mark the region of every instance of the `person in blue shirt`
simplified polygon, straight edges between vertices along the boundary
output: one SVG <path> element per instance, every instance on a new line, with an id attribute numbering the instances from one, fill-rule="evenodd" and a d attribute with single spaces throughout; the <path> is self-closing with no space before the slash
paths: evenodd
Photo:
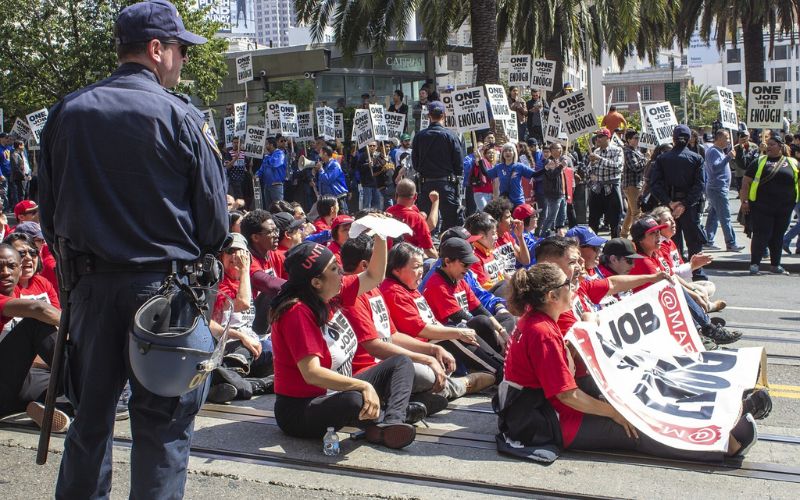
<path id="1" fill-rule="evenodd" d="M 10 211 L 11 207 L 9 205 L 7 192 L 8 193 L 11 171 L 11 164 L 10 160 L 13 149 L 13 139 L 6 133 L 0 133 L 0 201 L 2 201 L 2 207 L 3 211 Z"/>
<path id="2" fill-rule="evenodd" d="M 732 227 L 728 196 L 731 175 L 730 160 L 736 157 L 736 152 L 732 149 L 728 131 L 721 129 L 716 132 L 713 145 L 705 152 L 706 195 L 709 207 L 706 223 L 704 228 L 708 245 L 713 246 L 718 223 L 721 226 L 725 241 L 727 250 L 737 252 L 741 251 L 745 247 L 737 245 L 734 231 Z"/>
<path id="3" fill-rule="evenodd" d="M 333 157 L 333 150 L 330 146 L 326 145 L 320 149 L 320 161 L 315 165 L 314 170 L 318 192 L 320 196 L 329 195 L 336 197 L 340 208 L 340 213 L 348 213 L 347 199 L 348 193 L 347 183 L 345 175 L 339 163 Z"/>
<path id="4" fill-rule="evenodd" d="M 262 198 L 265 209 L 271 206 L 273 202 L 283 199 L 284 183 L 286 179 L 286 156 L 284 151 L 277 147 L 277 141 L 275 137 L 268 137 L 266 145 L 267 154 L 264 158 L 260 167 L 256 174 L 260 181 L 262 192 Z"/>
<path id="5" fill-rule="evenodd" d="M 515 145 L 508 143 L 502 147 L 501 154 L 501 161 L 487 172 L 488 176 L 492 179 L 498 178 L 499 182 L 499 191 L 501 195 L 507 197 L 515 207 L 525 202 L 522 184 L 522 177 L 530 179 L 537 175 L 533 169 L 517 161 L 517 151 Z"/>
<path id="6" fill-rule="evenodd" d="M 527 266 L 517 262 L 516 268 L 528 268 L 536 263 L 535 254 L 535 249 L 538 244 L 543 238 L 538 237 L 534 234 L 538 224 L 539 214 L 530 204 L 524 203 L 515 208 L 512 214 L 513 219 L 523 221 L 523 239 L 529 251 L 530 257 L 530 262 Z M 512 237 L 516 239 L 516 235 L 512 232 Z"/>

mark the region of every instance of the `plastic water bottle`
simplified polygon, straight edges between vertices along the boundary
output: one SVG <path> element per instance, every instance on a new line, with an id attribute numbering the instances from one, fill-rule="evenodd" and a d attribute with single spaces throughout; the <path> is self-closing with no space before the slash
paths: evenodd
<path id="1" fill-rule="evenodd" d="M 340 454 L 340 444 L 338 436 L 333 427 L 328 427 L 325 435 L 323 439 L 323 451 L 325 455 L 330 456 L 336 456 Z"/>

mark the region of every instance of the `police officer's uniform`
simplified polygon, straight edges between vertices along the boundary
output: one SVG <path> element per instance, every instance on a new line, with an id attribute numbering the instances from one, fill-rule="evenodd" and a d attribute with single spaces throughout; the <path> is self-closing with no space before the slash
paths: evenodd
<path id="1" fill-rule="evenodd" d="M 459 178 L 463 172 L 464 152 L 459 138 L 451 131 L 443 127 L 442 122 L 432 122 L 430 126 L 415 135 L 412 144 L 412 163 L 420 178 L 420 191 L 417 204 L 420 210 L 429 213 L 431 206 L 429 195 L 431 191 L 437 191 L 440 195 L 441 231 L 464 224 L 459 209 L 461 205 L 460 185 Z M 444 114 L 444 105 L 437 100 L 428 104 L 429 112 Z"/>
<path id="2" fill-rule="evenodd" d="M 135 312 L 173 269 L 186 275 L 203 253 L 219 249 L 227 233 L 226 188 L 221 156 L 200 112 L 185 99 L 163 88 L 154 72 L 137 63 L 125 63 L 106 79 L 67 96 L 52 109 L 42 136 L 42 157 L 39 171 L 41 224 L 46 239 L 52 247 L 65 240 L 69 253 L 62 249 L 61 262 L 70 257 L 77 277 L 69 299 L 70 317 L 65 376 L 66 390 L 78 412 L 67 435 L 56 491 L 56 498 L 106 498 L 111 488 L 111 448 L 116 404 L 126 379 L 130 378 L 133 395 L 129 405 L 133 440 L 131 459 L 131 498 L 180 498 L 183 494 L 193 422 L 208 389 L 205 383 L 180 397 L 168 398 L 149 393 L 132 375 L 127 353 L 128 333 Z M 205 39 L 186 31 L 173 5 L 163 0 L 132 5 L 121 13 L 116 25 L 117 43 L 124 44 L 153 40 L 176 40 L 183 45 L 205 43 Z"/>
<path id="3" fill-rule="evenodd" d="M 702 247 L 706 242 L 705 233 L 701 226 L 700 219 L 702 211 L 702 196 L 705 187 L 704 166 L 704 158 L 676 142 L 675 146 L 672 150 L 660 155 L 657 159 L 650 175 L 650 185 L 651 193 L 664 205 L 677 201 L 684 205 L 685 211 L 676 221 L 678 234 L 682 235 L 687 245 L 689 257 L 702 251 Z M 673 134 L 674 138 L 682 137 L 690 138 L 691 132 L 686 125 L 679 125 L 675 129 Z M 699 279 L 704 276 L 702 268 L 695 272 L 695 277 Z"/>

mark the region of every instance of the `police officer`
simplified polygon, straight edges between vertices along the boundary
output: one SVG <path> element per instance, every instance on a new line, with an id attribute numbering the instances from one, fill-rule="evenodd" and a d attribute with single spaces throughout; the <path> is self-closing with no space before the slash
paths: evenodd
<path id="1" fill-rule="evenodd" d="M 704 159 L 687 147 L 691 134 L 689 127 L 685 125 L 678 125 L 673 132 L 673 149 L 661 155 L 657 158 L 650 175 L 651 192 L 662 204 L 670 207 L 676 220 L 678 233 L 682 235 L 688 249 L 689 257 L 700 252 L 707 239 L 699 222 L 702 211 L 702 195 L 705 187 L 704 172 Z M 701 268 L 694 272 L 693 280 L 706 279 Z"/>
<path id="2" fill-rule="evenodd" d="M 199 111 L 187 99 L 168 90 L 177 84 L 190 47 L 208 40 L 186 30 L 174 6 L 165 0 L 154 0 L 125 7 L 115 22 L 115 39 L 119 68 L 108 78 L 69 95 L 52 108 L 42 138 L 42 158 L 39 171 L 41 224 L 47 241 L 53 247 L 59 242 L 60 266 L 72 267 L 76 276 L 69 300 L 70 314 L 65 380 L 68 393 L 78 413 L 67 435 L 55 494 L 57 498 L 108 498 L 111 487 L 111 452 L 116 403 L 128 378 L 131 386 L 130 418 L 133 441 L 131 457 L 131 498 L 180 498 L 183 494 L 193 422 L 207 391 L 206 382 L 180 397 L 161 397 L 149 391 L 132 375 L 127 350 L 129 329 L 136 311 L 158 288 L 166 276 L 175 272 L 185 280 L 202 254 L 220 249 L 227 231 L 224 172 L 220 153 Z"/>
<path id="3" fill-rule="evenodd" d="M 415 135 L 412 144 L 412 163 L 420 178 L 421 192 L 417 202 L 419 209 L 427 213 L 431 209 L 430 191 L 437 191 L 440 195 L 441 231 L 464 224 L 459 209 L 461 205 L 460 180 L 463 170 L 464 153 L 459 139 L 454 133 L 443 126 L 445 115 L 445 106 L 440 100 L 428 103 L 430 126 Z"/>

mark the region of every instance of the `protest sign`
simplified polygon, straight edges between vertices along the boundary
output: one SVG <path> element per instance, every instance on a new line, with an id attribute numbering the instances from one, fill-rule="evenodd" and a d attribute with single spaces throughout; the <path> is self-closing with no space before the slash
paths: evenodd
<path id="1" fill-rule="evenodd" d="M 30 128 L 28 124 L 24 121 L 19 118 L 17 118 L 14 123 L 10 132 L 10 135 L 18 137 L 23 140 L 27 140 L 32 137 L 32 133 Z"/>
<path id="2" fill-rule="evenodd" d="M 235 135 L 241 138 L 245 136 L 246 129 L 247 123 L 247 110 L 248 106 L 246 102 L 234 104 L 234 135 Z"/>
<path id="3" fill-rule="evenodd" d="M 554 61 L 543 59 L 535 59 L 532 64 L 530 76 L 530 87 L 533 89 L 539 89 L 545 91 L 553 91 L 556 69 L 556 61 Z"/>
<path id="4" fill-rule="evenodd" d="M 548 118 L 543 128 L 544 130 L 543 138 L 546 144 L 549 143 L 559 143 L 566 146 L 566 141 L 561 140 L 562 130 L 562 124 L 556 111 L 551 108 Z"/>
<path id="5" fill-rule="evenodd" d="M 48 115 L 47 107 L 27 115 L 26 118 L 27 122 L 30 128 L 30 135 L 37 143 L 40 142 L 40 135 L 46 123 Z"/>
<path id="6" fill-rule="evenodd" d="M 262 159 L 264 155 L 265 143 L 267 135 L 267 129 L 259 127 L 248 126 L 246 132 L 243 153 L 244 151 L 245 156 L 253 158 Z"/>
<path id="7" fill-rule="evenodd" d="M 252 55 L 248 54 L 236 58 L 236 64 L 237 80 L 238 84 L 242 84 L 253 80 L 253 70 Z"/>
<path id="8" fill-rule="evenodd" d="M 518 133 L 518 129 L 517 125 L 513 119 L 495 119 L 495 130 L 498 135 L 501 135 L 506 137 L 510 143 L 517 144 L 519 141 Z"/>
<path id="9" fill-rule="evenodd" d="M 456 121 L 453 102 L 453 93 L 448 93 L 446 94 L 441 94 L 441 101 L 445 106 L 445 118 L 443 123 L 444 127 L 458 134 L 460 132 L 457 126 Z"/>
<path id="10" fill-rule="evenodd" d="M 287 137 L 295 138 L 299 136 L 297 113 L 296 106 L 292 104 L 280 104 L 280 132 L 282 136 Z"/>
<path id="11" fill-rule="evenodd" d="M 720 109 L 721 121 L 723 128 L 737 130 L 739 122 L 736 109 L 734 93 L 730 89 L 719 86 L 717 88 L 720 104 Z"/>
<path id="12" fill-rule="evenodd" d="M 573 140 L 585 134 L 594 132 L 598 127 L 595 115 L 592 106 L 585 89 L 567 94 L 554 100 L 551 108 L 556 110 L 563 127 L 569 138 Z"/>
<path id="13" fill-rule="evenodd" d="M 356 109 L 353 120 L 353 127 L 355 136 L 355 140 L 359 149 L 366 146 L 371 141 L 375 140 L 375 136 L 369 111 L 362 109 Z"/>
<path id="14" fill-rule="evenodd" d="M 314 141 L 314 126 L 311 112 L 300 112 L 302 113 L 297 113 L 299 141 Z"/>
<path id="15" fill-rule="evenodd" d="M 383 106 L 379 104 L 369 104 L 369 113 L 374 133 L 375 140 L 382 141 L 389 139 L 388 126 L 385 117 L 385 111 Z"/>
<path id="16" fill-rule="evenodd" d="M 427 128 L 430 124 L 429 114 L 428 109 L 426 104 L 421 107 L 420 119 L 420 123 L 419 130 L 423 130 Z"/>
<path id="17" fill-rule="evenodd" d="M 760 364 L 765 357 L 763 348 L 746 348 L 735 350 L 704 352 L 682 292 L 666 281 L 662 281 L 598 312 L 599 323 L 577 323 L 565 338 L 575 347 L 604 396 L 638 431 L 663 444 L 677 449 L 726 452 L 730 430 L 739 418 L 743 391 L 755 386 Z"/>
<path id="18" fill-rule="evenodd" d="M 494 85 L 488 84 L 485 85 L 486 93 L 493 119 L 496 121 L 501 120 L 507 120 L 513 118 L 508 104 L 508 101 L 504 87 L 501 85 Z"/>
<path id="19" fill-rule="evenodd" d="M 510 67 L 508 80 L 509 86 L 519 86 L 526 87 L 530 85 L 531 65 L 531 55 L 512 55 L 510 59 Z"/>
<path id="20" fill-rule="evenodd" d="M 783 129 L 783 112 L 785 96 L 785 83 L 764 83 L 754 82 L 749 84 L 747 123 L 748 127 L 753 128 L 758 128 Z"/>
<path id="21" fill-rule="evenodd" d="M 334 110 L 329 107 L 317 107 L 315 112 L 317 131 L 317 135 L 324 137 L 325 140 L 331 140 L 335 139 Z"/>
<path id="22" fill-rule="evenodd" d="M 678 123 L 673 109 L 671 103 L 666 101 L 644 106 L 645 115 L 648 122 L 648 129 L 655 137 L 657 144 L 666 144 L 672 142 L 673 130 Z"/>
<path id="23" fill-rule="evenodd" d="M 281 123 L 280 110 L 281 102 L 277 101 L 271 101 L 266 103 L 265 121 L 266 119 L 266 128 L 270 136 L 274 136 L 280 132 L 281 128 Z"/>
<path id="24" fill-rule="evenodd" d="M 384 117 L 387 127 L 389 138 L 396 138 L 399 140 L 401 136 L 404 132 L 406 115 L 405 114 L 390 112 L 386 112 Z"/>
<path id="25" fill-rule="evenodd" d="M 334 113 L 334 118 L 335 138 L 343 142 L 344 140 L 344 121 L 342 113 Z"/>
<path id="26" fill-rule="evenodd" d="M 235 136 L 235 116 L 227 116 L 223 118 L 223 123 L 225 138 L 225 146 L 229 148 L 233 146 L 232 141 Z"/>
<path id="27" fill-rule="evenodd" d="M 215 141 L 217 141 L 218 137 L 215 124 L 214 123 L 214 117 L 212 109 L 208 109 L 203 111 L 204 119 Z"/>
<path id="28" fill-rule="evenodd" d="M 483 87 L 474 87 L 456 91 L 452 93 L 456 121 L 456 125 L 460 133 L 474 131 L 486 130 L 490 128 L 489 118 L 487 108 L 487 102 L 483 92 Z"/>

